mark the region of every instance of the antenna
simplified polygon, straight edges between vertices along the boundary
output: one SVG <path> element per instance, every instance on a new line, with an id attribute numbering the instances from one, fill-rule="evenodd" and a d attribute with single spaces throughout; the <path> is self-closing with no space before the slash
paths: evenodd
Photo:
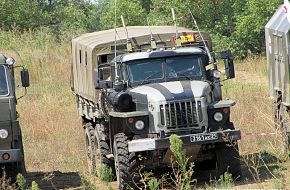
<path id="1" fill-rule="evenodd" d="M 127 41 L 127 50 L 128 52 L 132 52 L 133 50 L 131 40 L 129 39 L 128 30 L 127 30 L 123 16 L 122 14 L 121 17 L 121 18 L 123 26 L 125 30 Z"/>
<path id="2" fill-rule="evenodd" d="M 204 45 L 205 47 L 206 53 L 208 54 L 209 60 L 210 63 L 214 63 L 214 60 L 210 53 L 210 52 L 204 39 L 200 31 L 196 21 L 190 9 L 189 8 L 189 12 L 197 29 Z"/>
<path id="3" fill-rule="evenodd" d="M 158 49 L 157 48 L 156 42 L 154 37 L 153 36 L 153 35 L 149 21 L 148 16 L 147 18 L 147 23 L 150 31 L 151 43 L 151 48 L 154 50 Z"/>
<path id="4" fill-rule="evenodd" d="M 115 80 L 118 81 L 119 81 L 120 78 L 118 74 L 117 61 L 116 59 L 117 55 L 117 29 L 116 31 L 117 23 L 117 7 L 116 9 L 117 4 L 117 0 L 115 0 L 115 21 L 114 25 L 115 35 L 115 42 L 114 47 L 115 45 L 114 49 L 115 59 L 114 58 L 115 62 Z"/>
<path id="5" fill-rule="evenodd" d="M 171 8 L 172 16 L 176 31 L 176 32 L 175 40 L 176 46 L 180 47 L 181 46 L 181 42 L 179 38 L 177 24 L 177 20 L 176 20 L 174 8 Z"/>

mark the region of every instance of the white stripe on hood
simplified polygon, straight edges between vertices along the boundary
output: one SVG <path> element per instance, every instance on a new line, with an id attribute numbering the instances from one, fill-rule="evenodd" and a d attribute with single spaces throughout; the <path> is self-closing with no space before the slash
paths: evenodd
<path id="1" fill-rule="evenodd" d="M 166 99 L 161 93 L 161 92 L 151 87 L 147 86 L 140 86 L 135 88 L 131 90 L 130 91 L 130 92 L 137 93 L 145 95 L 147 95 L 148 101 L 150 102 L 154 102 L 165 101 Z"/>

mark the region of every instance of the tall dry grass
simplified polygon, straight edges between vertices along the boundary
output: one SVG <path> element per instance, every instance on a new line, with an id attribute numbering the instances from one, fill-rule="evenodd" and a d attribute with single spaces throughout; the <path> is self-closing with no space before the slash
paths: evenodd
<path id="1" fill-rule="evenodd" d="M 267 70 L 265 57 L 259 57 L 257 58 L 236 62 L 236 70 L 237 75 L 235 79 L 226 81 L 225 80 L 223 88 L 224 98 L 235 99 L 237 104 L 233 107 L 231 116 L 234 123 L 237 128 L 241 129 L 244 138 L 241 140 L 240 147 L 242 154 L 247 154 L 264 151 L 269 152 L 278 156 L 281 156 L 279 151 L 280 147 L 279 141 L 280 135 L 274 127 L 273 116 L 273 103 L 271 99 L 269 99 L 269 94 L 267 78 Z M 272 134 L 277 132 L 277 135 Z"/>
<path id="2" fill-rule="evenodd" d="M 255 185 L 243 187 L 246 188 L 259 188 L 263 189 L 274 188 L 273 183 L 264 183 L 264 179 L 272 179 L 277 180 L 273 171 L 278 168 L 283 174 L 284 178 L 278 180 L 285 181 L 284 187 L 290 188 L 290 176 L 287 175 L 289 168 L 289 162 L 281 163 L 277 160 L 285 160 L 285 154 L 283 144 L 283 134 L 275 128 L 275 124 L 273 120 L 273 101 L 269 97 L 267 74 L 267 66 L 265 57 L 258 57 L 236 62 L 236 79 L 225 81 L 223 86 L 224 98 L 235 99 L 237 104 L 231 109 L 231 116 L 236 128 L 240 129 L 242 133 L 242 138 L 239 144 L 242 164 L 244 165 L 244 177 L 252 178 L 256 183 Z"/>
<path id="3" fill-rule="evenodd" d="M 50 172 L 59 170 L 62 171 L 80 171 L 85 170 L 85 160 L 84 151 L 83 132 L 79 118 L 76 112 L 76 107 L 73 96 L 70 89 L 70 43 L 59 43 L 50 30 L 44 28 L 35 32 L 30 31 L 21 33 L 16 30 L 8 32 L 0 31 L 0 44 L 1 50 L 5 55 L 14 57 L 17 65 L 23 65 L 29 69 L 30 73 L 31 85 L 28 90 L 28 95 L 18 102 L 18 111 L 20 115 L 20 121 L 23 132 L 26 164 L 28 171 L 43 171 Z M 23 95 L 23 90 L 19 89 L 18 96 Z"/>

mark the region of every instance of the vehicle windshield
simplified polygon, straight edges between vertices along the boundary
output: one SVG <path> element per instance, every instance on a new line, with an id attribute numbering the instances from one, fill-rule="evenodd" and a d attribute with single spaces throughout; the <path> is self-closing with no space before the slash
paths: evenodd
<path id="1" fill-rule="evenodd" d="M 7 96 L 9 93 L 7 81 L 7 79 L 5 67 L 0 65 L 0 96 Z"/>
<path id="2" fill-rule="evenodd" d="M 202 60 L 200 56 L 192 55 L 185 56 L 169 57 L 160 59 L 153 59 L 139 60 L 133 61 L 128 64 L 128 75 L 130 84 L 135 83 L 142 84 L 149 83 L 153 81 L 161 81 L 159 82 L 166 81 L 188 79 L 186 80 L 195 79 L 201 79 L 203 75 L 202 70 Z"/>

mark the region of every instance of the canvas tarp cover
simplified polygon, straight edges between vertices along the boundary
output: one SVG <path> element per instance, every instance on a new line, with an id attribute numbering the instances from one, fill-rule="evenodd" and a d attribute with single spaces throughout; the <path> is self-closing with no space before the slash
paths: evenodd
<path id="1" fill-rule="evenodd" d="M 75 93 L 91 101 L 96 101 L 98 97 L 96 96 L 96 92 L 94 86 L 94 70 L 96 70 L 98 66 L 98 55 L 103 55 L 110 54 L 114 53 L 112 49 L 115 44 L 115 38 L 118 45 L 127 43 L 127 36 L 124 28 L 117 28 L 116 30 L 114 29 L 90 33 L 84 34 L 72 40 L 72 87 Z M 150 34 L 152 31 L 153 36 L 157 42 L 161 41 L 167 44 L 173 42 L 169 41 L 175 36 L 176 32 L 176 28 L 171 26 L 151 26 L 150 28 L 147 26 L 131 26 L 127 27 L 128 35 L 132 42 L 132 46 L 136 48 L 140 44 L 151 41 Z M 177 30 L 179 34 L 186 33 L 194 33 L 198 41 L 202 41 L 201 40 L 198 34 L 199 33 L 179 26 Z M 204 40 L 207 41 L 210 51 L 212 46 L 210 37 L 206 33 L 202 33 Z"/>

